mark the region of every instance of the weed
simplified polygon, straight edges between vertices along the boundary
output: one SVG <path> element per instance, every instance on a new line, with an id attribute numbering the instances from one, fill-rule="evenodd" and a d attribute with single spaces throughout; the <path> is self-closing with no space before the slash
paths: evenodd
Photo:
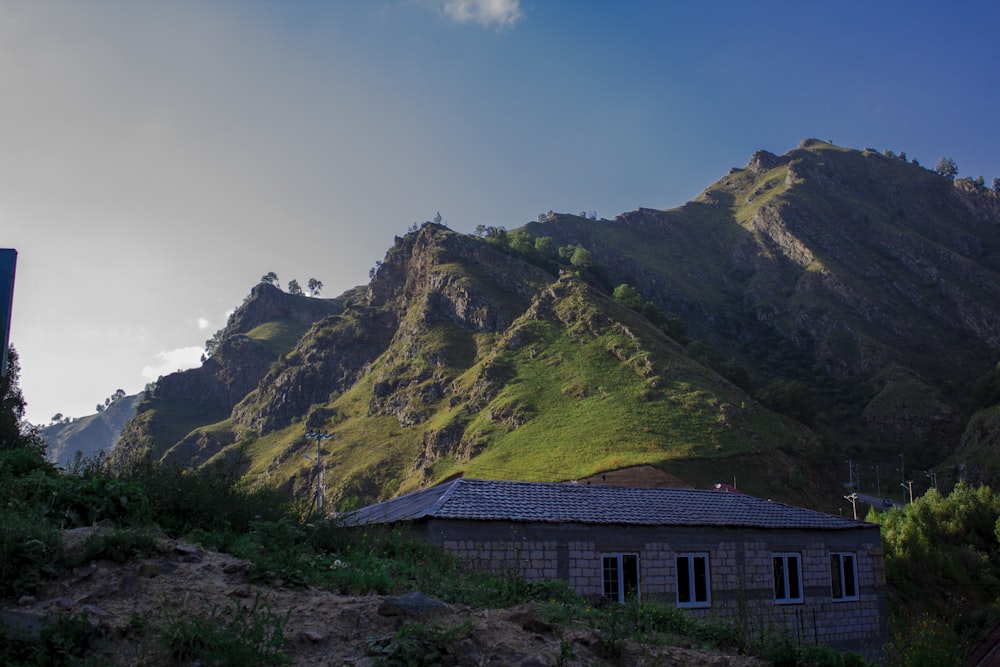
<path id="1" fill-rule="evenodd" d="M 133 558 L 153 554 L 156 550 L 156 539 L 149 531 L 141 529 L 124 529 L 91 536 L 69 559 L 70 565 L 77 566 L 97 560 L 108 560 L 118 563 L 123 563 Z"/>
<path id="2" fill-rule="evenodd" d="M 0 633 L 0 663 L 8 667 L 39 667 L 53 665 L 77 667 L 105 664 L 101 659 L 100 650 L 101 631 L 92 627 L 84 614 L 56 616 L 40 629 L 35 637 L 11 635 Z"/>
<path id="3" fill-rule="evenodd" d="M 476 627 L 470 620 L 449 628 L 444 628 L 434 625 L 427 626 L 419 623 L 406 623 L 389 639 L 369 639 L 367 651 L 369 655 L 374 657 L 377 665 L 388 667 L 430 667 L 440 665 L 454 643 L 471 635 Z"/>
<path id="4" fill-rule="evenodd" d="M 41 584 L 48 570 L 48 557 L 55 549 L 60 541 L 57 528 L 47 521 L 43 510 L 35 506 L 30 506 L 19 510 L 0 509 L 0 595 L 29 593 L 35 591 Z"/>
<path id="5" fill-rule="evenodd" d="M 194 663 L 215 665 L 219 667 L 241 667 L 245 665 L 285 665 L 289 662 L 283 651 L 287 641 L 284 631 L 289 616 L 282 617 L 274 613 L 267 601 L 258 596 L 247 610 L 237 602 L 229 616 L 214 608 L 207 617 L 192 615 L 185 611 L 179 611 L 174 618 L 159 634 L 160 643 L 172 660 L 189 664 Z"/>

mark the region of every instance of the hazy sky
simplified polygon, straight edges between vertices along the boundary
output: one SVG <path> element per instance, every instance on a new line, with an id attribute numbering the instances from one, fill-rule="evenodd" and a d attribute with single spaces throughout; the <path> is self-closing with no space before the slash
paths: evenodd
<path id="1" fill-rule="evenodd" d="M 410 224 L 441 215 L 452 229 L 469 233 L 479 224 L 517 227 L 545 212 L 594 211 L 607 218 L 638 207 L 671 208 L 688 200 L 760 148 L 783 154 L 809 136 L 856 148 L 902 151 L 931 167 L 942 155 L 954 158 L 962 176 L 1000 177 L 1000 2 L 806 1 L 364 0 L 0 0 L 0 246 L 19 250 L 11 341 L 21 354 L 22 386 L 33 423 L 47 423 L 52 415 L 84 416 L 118 388 L 133 394 L 158 375 L 195 364 L 205 342 L 265 272 L 275 271 L 281 280 L 319 278 L 328 297 L 368 281 L 368 271 Z"/>

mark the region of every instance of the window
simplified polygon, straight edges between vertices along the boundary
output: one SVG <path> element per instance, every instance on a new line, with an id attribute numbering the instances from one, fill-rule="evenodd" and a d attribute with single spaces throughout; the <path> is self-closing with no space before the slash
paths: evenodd
<path id="1" fill-rule="evenodd" d="M 638 554 L 632 553 L 613 553 L 602 555 L 602 569 L 603 591 L 604 596 L 616 601 L 621 602 L 639 598 L 639 589 Z"/>
<path id="2" fill-rule="evenodd" d="M 689 553 L 687 554 L 679 554 L 676 559 L 677 569 L 677 600 L 678 606 L 702 607 L 710 606 L 710 587 L 708 559 L 708 553 Z"/>
<path id="3" fill-rule="evenodd" d="M 830 558 L 832 582 L 832 596 L 834 600 L 858 600 L 857 576 L 855 564 L 855 555 L 851 553 L 831 553 Z"/>
<path id="4" fill-rule="evenodd" d="M 800 555 L 796 553 L 775 553 L 772 557 L 773 567 L 774 597 L 775 603 L 803 603 Z"/>

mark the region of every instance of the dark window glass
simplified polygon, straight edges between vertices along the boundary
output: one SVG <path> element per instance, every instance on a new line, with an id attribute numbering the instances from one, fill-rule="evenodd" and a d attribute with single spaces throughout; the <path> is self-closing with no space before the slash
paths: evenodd
<path id="1" fill-rule="evenodd" d="M 691 603 L 691 587 L 688 557 L 684 556 L 677 557 L 678 603 Z"/>
<path id="2" fill-rule="evenodd" d="M 787 597 L 785 587 L 785 558 L 781 556 L 774 556 L 773 561 L 774 599 L 784 599 Z"/>

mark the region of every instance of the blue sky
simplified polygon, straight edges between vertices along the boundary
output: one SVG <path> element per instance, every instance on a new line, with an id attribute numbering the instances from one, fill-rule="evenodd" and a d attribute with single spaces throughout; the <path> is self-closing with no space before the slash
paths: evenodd
<path id="1" fill-rule="evenodd" d="M 683 204 L 760 148 L 783 154 L 809 136 L 856 148 L 902 151 L 926 165 L 951 156 L 964 176 L 1000 177 L 999 2 L 666 2 L 571 0 L 202 1 L 8 0 L 0 6 L 0 246 L 19 250 L 11 341 L 20 351 L 29 420 L 45 424 L 55 412 L 81 417 L 118 388 L 135 393 L 156 376 L 195 363 L 205 341 L 264 273 L 274 270 L 281 280 L 319 278 L 328 297 L 367 281 L 368 271 L 410 224 L 441 215 L 450 227 L 470 233 L 479 223 L 515 228 L 549 210 L 613 216 L 638 207 L 669 208 Z"/>

